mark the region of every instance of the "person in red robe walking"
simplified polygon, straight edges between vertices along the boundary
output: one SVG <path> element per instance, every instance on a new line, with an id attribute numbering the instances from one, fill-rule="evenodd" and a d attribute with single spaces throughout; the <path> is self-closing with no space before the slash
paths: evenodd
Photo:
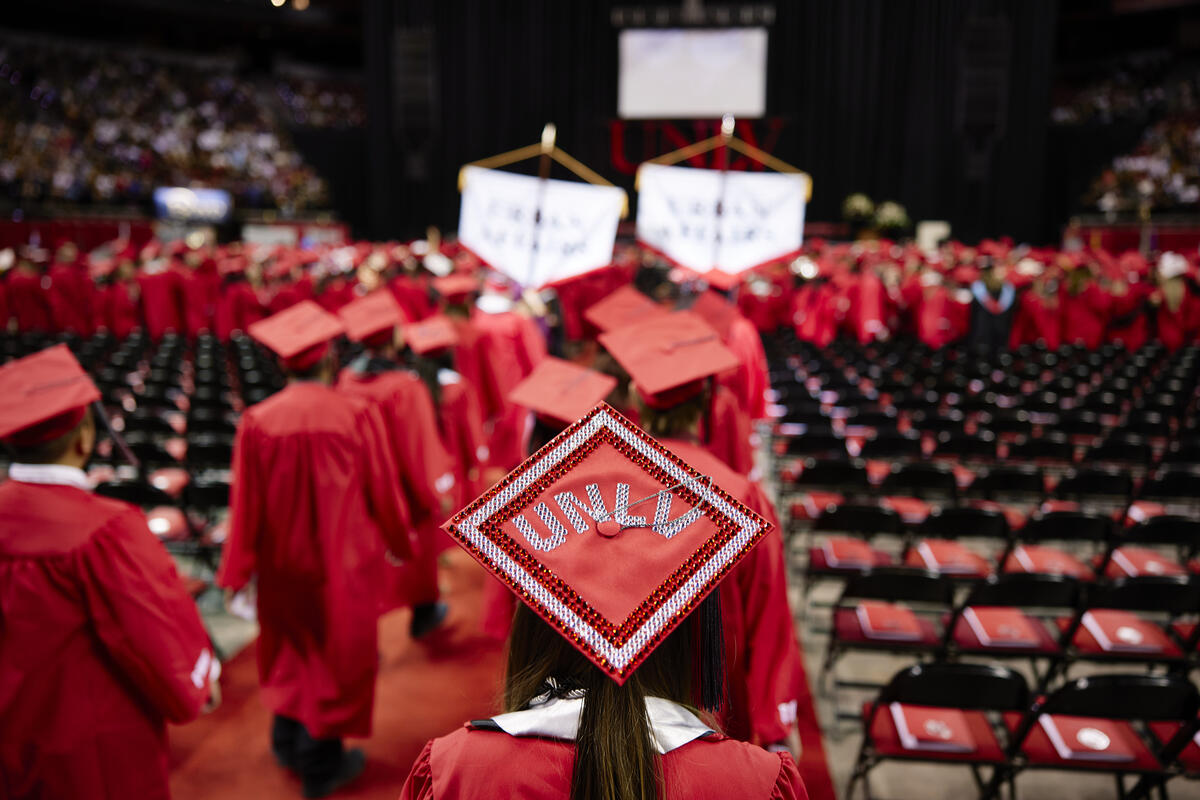
<path id="1" fill-rule="evenodd" d="M 7 290 L 9 306 L 16 321 L 16 328 L 20 333 L 33 332 L 49 333 L 54 331 L 54 315 L 49 293 L 50 279 L 40 266 L 44 263 L 45 253 L 37 248 L 24 248 L 17 256 L 16 267 L 7 274 Z"/>
<path id="2" fill-rule="evenodd" d="M 142 326 L 140 287 L 135 279 L 136 270 L 132 260 L 124 256 L 114 259 L 92 263 L 92 270 L 97 286 L 98 306 L 97 329 L 106 331 L 119 339 L 124 339 Z"/>
<path id="3" fill-rule="evenodd" d="M 452 321 L 444 315 L 436 314 L 420 322 L 405 326 L 403 336 L 410 363 L 427 386 L 434 404 L 441 439 L 452 461 L 455 473 L 455 506 L 459 507 L 479 494 L 489 473 L 488 465 L 491 459 L 482 406 L 476 387 L 455 370 L 454 358 L 457 331 Z"/>
<path id="4" fill-rule="evenodd" d="M 798 753 L 799 739 L 796 722 L 802 665 L 787 596 L 783 544 L 773 507 L 762 488 L 744 476 L 735 473 L 702 445 L 698 436 L 705 401 L 704 380 L 736 364 L 736 356 L 718 341 L 714 331 L 701 318 L 685 310 L 603 334 L 599 341 L 631 376 L 641 427 L 681 458 L 775 526 L 764 542 L 734 570 L 735 576 L 722 586 L 722 613 L 730 647 L 727 657 L 731 702 L 721 717 L 727 734 L 737 738 Z"/>
<path id="5" fill-rule="evenodd" d="M 52 309 L 55 330 L 74 333 L 84 337 L 90 336 L 95 330 L 93 316 L 95 306 L 94 287 L 86 270 L 79 262 L 78 250 L 72 242 L 63 240 L 58 243 L 53 262 L 48 270 L 49 286 L 47 293 Z"/>
<path id="6" fill-rule="evenodd" d="M 397 462 L 402 489 L 420 547 L 414 559 L 400 567 L 388 566 L 384 610 L 412 606 L 411 631 L 418 638 L 435 628 L 445 616 L 446 605 L 439 603 L 437 560 L 443 535 L 438 528 L 451 512 L 456 479 L 453 464 L 439 437 L 436 415 L 430 393 L 418 375 L 397 363 L 396 332 L 404 321 L 402 311 L 389 290 L 382 288 L 338 310 L 350 340 L 363 343 L 365 351 L 339 372 L 337 390 L 375 402 L 386 427 L 388 443 Z"/>
<path id="7" fill-rule="evenodd" d="M 1173 352 L 1200 339 L 1200 299 L 1195 282 L 1189 279 L 1190 266 L 1185 258 L 1175 253 L 1164 253 L 1160 258 L 1158 269 L 1159 288 L 1150 295 L 1150 301 L 1153 305 L 1156 329 L 1159 338 L 1169 351 Z"/>
<path id="8" fill-rule="evenodd" d="M 379 576 L 386 549 L 392 559 L 412 558 L 411 525 L 383 424 L 374 403 L 337 392 L 330 386 L 335 374 L 332 339 L 344 331 L 338 319 L 308 300 L 250 327 L 249 334 L 279 355 L 290 382 L 285 389 L 251 408 L 242 417 L 235 440 L 229 538 L 225 541 L 218 583 L 236 593 L 257 576 L 258 658 L 262 702 L 273 712 L 272 747 L 279 764 L 299 772 L 306 797 L 323 797 L 361 774 L 366 760 L 361 750 L 345 750 L 342 737 L 369 735 L 378 662 L 377 625 L 380 603 Z"/>
<path id="9" fill-rule="evenodd" d="M 219 702 L 219 667 L 196 609 L 165 550 L 150 531 L 144 513 L 129 504 L 94 495 L 84 470 L 96 440 L 96 425 L 89 407 L 101 394 L 64 345 L 59 345 L 0 367 L 0 438 L 15 457 L 0 491 L 0 792 L 7 800 L 107 800 L 111 797 L 168 800 L 167 722 L 185 723 Z"/>
<path id="10" fill-rule="evenodd" d="M 478 797 L 519 797 L 531 800 L 600 800 L 604 798 L 807 798 L 793 758 L 724 736 L 711 715 L 724 701 L 722 606 L 744 563 L 766 546 L 771 525 L 720 482 L 728 473 L 708 471 L 718 463 L 698 448 L 699 465 L 653 439 L 602 403 L 524 462 L 503 483 L 452 518 L 446 530 L 519 597 L 509 641 L 503 713 L 428 742 L 414 765 L 400 796 L 405 800 L 454 800 Z M 711 548 L 714 538 L 733 545 Z"/>
<path id="11" fill-rule="evenodd" d="M 1059 320 L 1061 328 L 1061 340 L 1068 344 L 1078 344 L 1088 349 L 1096 349 L 1103 343 L 1105 330 L 1111 316 L 1112 306 L 1112 297 L 1096 283 L 1090 267 L 1084 258 L 1078 256 L 1073 258 L 1063 257 L 1067 268 L 1064 280 L 1059 290 Z"/>

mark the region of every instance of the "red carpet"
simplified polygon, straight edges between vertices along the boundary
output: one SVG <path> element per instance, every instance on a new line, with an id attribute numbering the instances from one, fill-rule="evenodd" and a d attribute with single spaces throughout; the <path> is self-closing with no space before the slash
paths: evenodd
<path id="1" fill-rule="evenodd" d="M 441 580 L 451 610 L 443 633 L 435 635 L 437 641 L 415 643 L 407 635 L 409 612 L 401 610 L 388 615 L 381 622 L 380 641 L 382 660 L 377 686 L 373 737 L 357 744 L 365 749 L 369 761 L 364 777 L 337 796 L 362 800 L 395 800 L 415 758 L 428 739 L 448 732 L 470 719 L 488 716 L 496 711 L 502 672 L 502 645 L 478 636 L 483 572 L 462 550 L 450 550 Z M 269 712 L 259 703 L 254 648 L 249 647 L 226 664 L 222 680 L 224 703 L 216 712 L 189 725 L 171 728 L 171 789 L 174 800 L 280 800 L 300 797 L 299 782 L 275 764 L 268 745 Z M 814 800 L 835 800 L 809 697 L 802 697 L 800 712 L 804 754 L 799 767 Z"/>

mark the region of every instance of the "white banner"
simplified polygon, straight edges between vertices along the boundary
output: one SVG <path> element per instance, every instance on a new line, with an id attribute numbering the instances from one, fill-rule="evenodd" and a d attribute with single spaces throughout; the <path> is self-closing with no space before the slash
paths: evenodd
<path id="1" fill-rule="evenodd" d="M 702 274 L 714 268 L 731 275 L 794 253 L 801 248 L 808 179 L 805 174 L 733 172 L 646 164 L 640 166 L 637 224 L 638 238 L 675 262 Z"/>
<path id="2" fill-rule="evenodd" d="M 619 188 L 556 180 L 541 181 L 535 177 L 476 167 L 466 167 L 458 233 L 459 241 L 492 267 L 512 278 L 525 288 L 535 288 L 607 265 L 611 262 L 617 228 L 625 199 L 624 192 Z M 538 207 L 542 209 L 540 223 L 534 224 Z"/>

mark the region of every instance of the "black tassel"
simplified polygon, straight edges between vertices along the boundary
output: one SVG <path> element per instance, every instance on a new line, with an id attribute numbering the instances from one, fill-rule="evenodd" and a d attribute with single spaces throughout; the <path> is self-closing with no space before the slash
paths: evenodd
<path id="1" fill-rule="evenodd" d="M 701 657 L 700 666 L 700 701 L 702 709 L 714 713 L 719 712 L 723 704 L 726 692 L 725 646 L 723 632 L 720 593 L 719 589 L 710 593 L 701 604 L 699 615 Z"/>

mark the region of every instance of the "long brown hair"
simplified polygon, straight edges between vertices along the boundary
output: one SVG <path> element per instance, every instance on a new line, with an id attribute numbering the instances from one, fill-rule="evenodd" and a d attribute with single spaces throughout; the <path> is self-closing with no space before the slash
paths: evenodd
<path id="1" fill-rule="evenodd" d="M 592 664 L 562 636 L 523 603 L 518 603 L 509 640 L 504 706 L 506 711 L 524 710 L 535 697 L 544 693 L 551 679 L 559 688 L 584 690 L 584 704 L 578 728 L 570 798 L 574 800 L 656 800 L 664 796 L 660 758 L 654 747 L 645 707 L 645 697 L 659 697 L 690 707 L 695 703 L 694 689 L 696 673 L 693 620 L 685 621 L 661 643 L 621 686 Z"/>

